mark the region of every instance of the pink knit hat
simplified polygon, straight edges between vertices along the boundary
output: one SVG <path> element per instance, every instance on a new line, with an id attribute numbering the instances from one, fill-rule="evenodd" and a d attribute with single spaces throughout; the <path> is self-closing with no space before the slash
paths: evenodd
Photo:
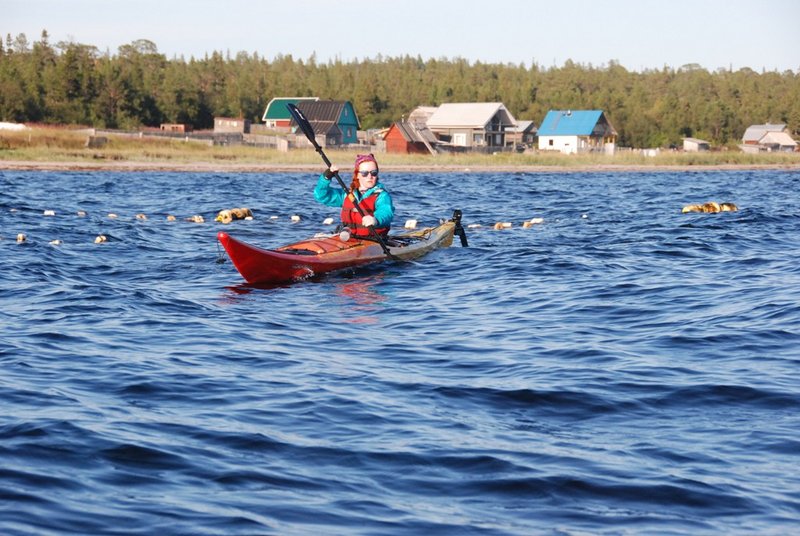
<path id="1" fill-rule="evenodd" d="M 354 167 L 356 171 L 362 163 L 370 161 L 374 163 L 378 170 L 378 164 L 373 154 L 369 153 L 370 154 L 360 154 L 356 156 Z"/>

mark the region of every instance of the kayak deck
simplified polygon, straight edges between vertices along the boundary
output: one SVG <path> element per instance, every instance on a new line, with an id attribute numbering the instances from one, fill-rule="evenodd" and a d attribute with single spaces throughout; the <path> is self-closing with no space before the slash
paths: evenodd
<path id="1" fill-rule="evenodd" d="M 460 226 L 460 214 L 457 210 L 458 215 L 436 227 L 385 237 L 389 253 L 388 257 L 380 244 L 374 240 L 352 237 L 347 240 L 341 240 L 338 235 L 307 239 L 275 249 L 263 249 L 234 238 L 222 231 L 216 236 L 239 272 L 248 283 L 275 283 L 296 281 L 344 269 L 382 262 L 388 260 L 409 260 L 417 258 L 435 249 L 451 246 L 455 232 L 459 232 L 464 244 L 463 231 Z"/>

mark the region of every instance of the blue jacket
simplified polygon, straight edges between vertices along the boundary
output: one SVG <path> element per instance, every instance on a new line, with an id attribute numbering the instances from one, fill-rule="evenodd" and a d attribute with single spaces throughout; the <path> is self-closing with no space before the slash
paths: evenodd
<path id="1" fill-rule="evenodd" d="M 359 200 L 370 195 L 376 190 L 381 190 L 376 200 L 374 216 L 376 221 L 376 227 L 390 227 L 394 214 L 394 210 L 391 195 L 379 181 L 374 187 L 368 190 L 362 196 L 358 191 L 354 192 Z M 333 188 L 329 179 L 328 180 L 323 173 L 319 178 L 314 191 L 315 200 L 327 206 L 336 207 L 342 207 L 346 193 L 340 188 Z"/>

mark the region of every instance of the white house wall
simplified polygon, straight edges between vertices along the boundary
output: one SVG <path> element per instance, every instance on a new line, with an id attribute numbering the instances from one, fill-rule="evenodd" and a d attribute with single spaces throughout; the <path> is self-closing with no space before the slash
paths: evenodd
<path id="1" fill-rule="evenodd" d="M 565 154 L 574 154 L 600 150 L 599 147 L 593 147 L 588 137 L 574 135 L 572 136 L 539 136 L 539 151 L 558 151 Z M 615 143 L 606 143 L 602 145 L 602 151 L 606 154 L 614 155 L 615 150 Z"/>
<path id="2" fill-rule="evenodd" d="M 547 136 L 539 138 L 539 149 L 545 151 L 558 151 L 567 154 L 574 154 L 578 152 L 579 142 L 578 136 Z"/>

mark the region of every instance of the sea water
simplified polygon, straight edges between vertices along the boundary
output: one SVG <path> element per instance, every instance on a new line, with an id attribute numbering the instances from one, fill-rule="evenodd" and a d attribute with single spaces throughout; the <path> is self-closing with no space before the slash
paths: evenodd
<path id="1" fill-rule="evenodd" d="M 415 262 L 389 264 L 271 288 L 246 286 L 215 240 L 219 230 L 268 249 L 333 229 L 321 222 L 337 212 L 312 201 L 315 173 L 0 172 L 0 530 L 1 534 L 281 534 L 790 534 L 800 526 L 800 172 L 791 170 L 514 173 L 384 173 L 382 180 L 395 198 L 397 228 L 408 218 L 430 226 L 462 209 L 470 246 L 438 250 Z M 740 211 L 716 214 L 682 214 L 682 205 L 711 201 L 734 202 Z M 213 221 L 217 210 L 249 206 L 255 219 L 224 225 Z M 185 221 L 202 214 L 205 224 Z"/>

